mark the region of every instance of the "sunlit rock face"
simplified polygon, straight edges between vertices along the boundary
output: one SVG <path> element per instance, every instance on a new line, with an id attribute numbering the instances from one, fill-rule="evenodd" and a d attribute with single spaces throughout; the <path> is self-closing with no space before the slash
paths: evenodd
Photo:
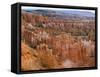
<path id="1" fill-rule="evenodd" d="M 25 12 L 22 12 L 21 22 L 22 20 L 21 27 L 21 70 L 25 71 L 28 70 L 37 70 L 52 69 L 69 68 L 88 67 L 94 67 L 95 65 L 95 21 L 93 17 L 76 17 L 70 16 L 72 17 L 66 16 L 65 17 L 54 16 L 55 12 L 51 13 L 51 16 L 49 12 L 46 14 L 43 13 L 43 15 L 39 13 L 37 14 L 33 12 L 27 12 L 23 11 Z"/>

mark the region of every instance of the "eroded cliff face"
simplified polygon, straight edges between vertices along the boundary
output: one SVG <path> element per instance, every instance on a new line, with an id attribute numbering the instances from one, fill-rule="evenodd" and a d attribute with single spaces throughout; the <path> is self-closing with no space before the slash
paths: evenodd
<path id="1" fill-rule="evenodd" d="M 51 69 L 68 68 L 85 67 L 94 67 L 95 65 L 95 21 L 92 19 L 79 20 L 71 19 L 70 20 L 61 18 L 62 19 L 55 17 L 51 17 L 39 15 L 33 14 L 35 13 L 29 13 L 25 12 L 23 13 L 22 14 L 22 31 L 21 29 L 22 33 L 21 40 L 22 38 L 21 50 L 22 48 L 21 55 L 21 69 L 25 71 L 26 70 L 34 70 Z"/>
<path id="2" fill-rule="evenodd" d="M 92 29 L 90 28 L 95 29 L 95 20 L 91 18 L 90 19 L 86 18 L 84 20 L 84 18 L 80 20 L 75 18 L 70 18 L 70 20 L 68 19 L 63 19 L 55 17 L 51 17 L 39 15 L 33 14 L 35 13 L 31 14 L 33 13 L 29 13 L 25 12 L 27 13 L 22 13 L 22 19 L 23 19 L 27 22 L 25 23 L 30 23 L 34 26 L 38 25 L 40 22 L 42 27 L 57 29 L 55 28 L 62 29 L 66 29 L 64 30 L 72 28 L 89 29 Z"/>

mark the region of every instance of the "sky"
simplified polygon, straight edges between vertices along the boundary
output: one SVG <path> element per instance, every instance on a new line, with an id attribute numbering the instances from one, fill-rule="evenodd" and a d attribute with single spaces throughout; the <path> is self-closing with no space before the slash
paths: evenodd
<path id="1" fill-rule="evenodd" d="M 74 11 L 85 11 L 95 13 L 95 10 L 90 10 L 78 9 L 69 9 L 65 8 L 67 9 L 59 8 L 50 8 L 46 7 L 48 8 L 44 7 L 34 7 L 26 6 L 22 6 L 21 9 L 26 10 L 32 10 L 30 9 L 35 10 L 39 9 L 44 10 L 42 9 L 47 10 L 58 10 L 59 11 L 64 10 L 62 11 L 66 10 L 65 11 L 69 10 Z"/>

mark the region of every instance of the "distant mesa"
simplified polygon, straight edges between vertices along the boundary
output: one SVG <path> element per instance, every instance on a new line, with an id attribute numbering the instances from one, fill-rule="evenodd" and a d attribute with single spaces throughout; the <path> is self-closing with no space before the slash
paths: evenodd
<path id="1" fill-rule="evenodd" d="M 50 10 L 46 9 L 48 10 L 44 9 L 39 9 L 35 10 L 29 9 L 25 9 L 22 11 L 27 12 L 28 12 L 40 15 L 52 17 L 65 18 L 77 18 L 75 19 L 80 18 L 78 19 L 82 18 L 80 19 L 84 18 L 82 19 L 86 18 L 84 19 L 89 18 L 90 18 L 94 19 L 95 15 L 96 14 L 88 11 L 84 11 L 72 10 Z"/>

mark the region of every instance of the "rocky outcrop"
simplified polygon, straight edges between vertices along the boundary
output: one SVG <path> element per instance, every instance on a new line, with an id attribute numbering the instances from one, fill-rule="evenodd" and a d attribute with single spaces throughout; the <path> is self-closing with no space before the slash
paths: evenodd
<path id="1" fill-rule="evenodd" d="M 22 12 L 22 30 L 21 28 L 22 36 L 22 49 L 21 53 L 22 53 L 21 57 L 22 61 L 22 70 L 32 70 L 49 69 L 67 68 L 85 67 L 91 67 L 95 66 L 95 28 L 95 21 L 92 19 L 81 20 L 77 20 L 69 19 L 71 20 L 66 19 L 62 19 L 54 17 L 50 17 L 46 16 L 38 15 L 32 13 L 28 13 L 24 12 L 23 14 Z M 91 32 L 90 30 L 91 28 Z"/>

